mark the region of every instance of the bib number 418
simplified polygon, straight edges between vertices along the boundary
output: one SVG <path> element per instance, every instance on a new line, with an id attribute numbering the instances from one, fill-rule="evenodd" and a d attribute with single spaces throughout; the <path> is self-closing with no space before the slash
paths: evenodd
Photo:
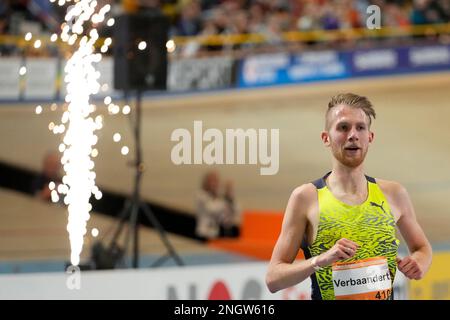
<path id="1" fill-rule="evenodd" d="M 392 289 L 388 289 L 386 290 L 382 290 L 377 292 L 375 296 L 376 299 L 381 300 L 388 300 L 390 297 L 392 293 Z"/>

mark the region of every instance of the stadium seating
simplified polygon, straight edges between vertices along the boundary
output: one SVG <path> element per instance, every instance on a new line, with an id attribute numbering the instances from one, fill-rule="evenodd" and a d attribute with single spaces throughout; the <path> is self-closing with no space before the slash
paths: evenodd
<path id="1" fill-rule="evenodd" d="M 283 212 L 259 211 L 243 211 L 243 217 L 240 237 L 233 239 L 219 239 L 211 240 L 207 243 L 210 247 L 248 256 L 260 260 L 270 260 L 274 246 L 277 240 L 281 228 L 283 217 Z M 303 253 L 300 249 L 296 259 L 303 259 L 304 257 Z"/>

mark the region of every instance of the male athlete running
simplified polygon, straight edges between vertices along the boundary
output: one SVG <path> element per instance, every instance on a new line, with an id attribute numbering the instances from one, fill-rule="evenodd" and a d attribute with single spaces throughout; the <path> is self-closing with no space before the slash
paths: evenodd
<path id="1" fill-rule="evenodd" d="M 422 229 L 416 219 L 414 210 L 408 194 L 404 187 L 396 182 L 372 178 L 365 175 L 363 165 L 369 146 L 373 142 L 374 134 L 370 130 L 371 120 L 377 116 L 368 98 L 349 93 L 334 96 L 329 103 L 325 121 L 325 130 L 321 135 L 324 145 L 330 148 L 332 155 L 332 171 L 316 181 L 302 185 L 293 191 L 288 202 L 280 235 L 273 252 L 266 277 L 267 287 L 273 292 L 295 285 L 310 277 L 312 282 L 312 299 L 393 299 L 392 287 L 397 267 L 407 278 L 417 280 L 422 278 L 430 267 L 432 258 L 432 249 Z M 410 251 L 410 255 L 401 259 L 397 257 L 399 241 L 396 237 L 397 226 Z M 294 261 L 300 248 L 304 250 L 305 260 Z"/>

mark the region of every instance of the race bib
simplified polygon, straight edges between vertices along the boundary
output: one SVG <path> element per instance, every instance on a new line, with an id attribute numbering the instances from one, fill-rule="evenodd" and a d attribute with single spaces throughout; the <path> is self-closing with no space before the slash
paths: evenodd
<path id="1" fill-rule="evenodd" d="M 332 269 L 332 277 L 335 296 L 336 300 L 388 300 L 392 293 L 392 286 L 391 277 L 388 266 L 386 257 L 376 257 L 350 262 L 338 262 L 333 264 Z"/>

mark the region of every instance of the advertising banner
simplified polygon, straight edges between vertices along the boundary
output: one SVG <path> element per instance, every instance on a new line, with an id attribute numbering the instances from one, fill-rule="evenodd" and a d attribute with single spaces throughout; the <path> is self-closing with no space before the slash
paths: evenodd
<path id="1" fill-rule="evenodd" d="M 425 46 L 402 47 L 396 48 L 377 48 L 349 51 L 314 51 L 297 54 L 290 54 L 286 53 L 254 55 L 242 60 L 239 65 L 237 80 L 237 86 L 243 88 L 299 83 L 366 76 L 390 75 L 430 71 L 439 71 L 450 70 L 450 45 L 429 45 Z"/>
<path id="2" fill-rule="evenodd" d="M 267 269 L 267 262 L 253 262 L 243 263 L 187 267 L 179 268 L 174 267 L 161 269 L 120 270 L 104 271 L 78 271 L 73 269 L 65 273 L 48 273 L 16 275 L 18 274 L 0 275 L 0 299 L 145 299 L 168 300 L 289 300 L 310 300 L 311 282 L 309 278 L 296 286 L 279 291 L 273 294 L 269 292 L 265 283 L 265 277 Z M 407 290 L 405 278 L 399 275 L 396 279 L 394 291 L 396 299 L 405 299 Z"/>
<path id="3" fill-rule="evenodd" d="M 58 62 L 58 58 L 27 58 L 25 62 L 26 68 L 24 98 L 27 99 L 45 99 L 52 100 L 56 98 L 57 92 L 56 79 L 57 81 Z"/>
<path id="4" fill-rule="evenodd" d="M 413 47 L 409 48 L 408 54 L 408 58 L 409 66 L 412 71 L 431 70 L 429 71 L 438 70 L 450 70 L 450 46 L 440 45 L 442 46 L 435 46 Z"/>
<path id="5" fill-rule="evenodd" d="M 238 87 L 255 87 L 282 84 L 288 84 L 315 81 L 345 78 L 349 75 L 345 54 L 333 51 L 319 51 L 315 52 L 308 52 L 292 55 L 286 53 L 276 54 L 265 54 L 252 56 L 241 61 L 238 80 Z"/>
<path id="6" fill-rule="evenodd" d="M 214 58 L 188 59 L 176 60 L 169 62 L 168 75 L 168 87 L 169 91 L 205 90 L 212 89 L 228 88 L 232 86 L 232 73 L 234 60 L 230 57 L 212 57 Z"/>
<path id="7" fill-rule="evenodd" d="M 409 295 L 412 300 L 450 300 L 450 275 L 448 271 L 448 267 L 450 262 L 450 252 L 435 252 L 433 255 L 433 260 L 430 269 L 423 279 L 419 281 L 410 281 L 410 291 Z"/>
<path id="8" fill-rule="evenodd" d="M 94 65 L 95 69 L 100 72 L 100 77 L 98 81 L 100 85 L 100 89 L 98 94 L 96 96 L 104 97 L 113 95 L 115 92 L 113 84 L 114 76 L 113 72 L 114 64 L 114 59 L 111 57 L 103 57 L 101 61 Z"/>
<path id="9" fill-rule="evenodd" d="M 425 71 L 429 71 L 450 70 L 450 46 L 440 45 L 434 46 L 424 46 L 406 47 L 394 49 L 382 49 L 360 50 L 349 53 L 351 64 L 351 73 L 352 77 L 378 75 L 387 75 L 409 73 Z"/>
<path id="10" fill-rule="evenodd" d="M 15 58 L 3 58 L 3 56 L 0 60 L 0 99 L 4 99 L 19 100 L 20 96 L 20 76 L 19 72 L 22 65 L 22 59 L 14 57 Z"/>

